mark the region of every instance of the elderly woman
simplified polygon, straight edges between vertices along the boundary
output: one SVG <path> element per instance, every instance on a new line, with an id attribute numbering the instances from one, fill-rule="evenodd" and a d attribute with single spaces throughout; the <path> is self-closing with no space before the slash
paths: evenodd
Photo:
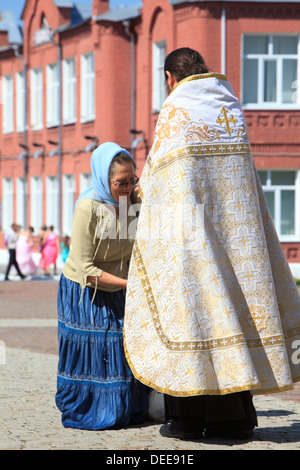
<path id="1" fill-rule="evenodd" d="M 148 408 L 147 392 L 144 386 L 135 380 L 125 358 L 123 344 L 123 321 L 128 268 L 134 241 L 128 234 L 128 229 L 134 217 L 127 216 L 129 207 L 135 202 L 133 188 L 139 179 L 135 175 L 135 165 L 131 155 L 117 144 L 108 142 L 99 146 L 91 156 L 92 187 L 82 193 L 76 204 L 72 227 L 70 251 L 60 281 L 58 295 L 58 319 L 59 355 L 56 403 L 62 414 L 62 424 L 66 427 L 95 430 L 118 428 L 142 422 L 142 415 Z"/>

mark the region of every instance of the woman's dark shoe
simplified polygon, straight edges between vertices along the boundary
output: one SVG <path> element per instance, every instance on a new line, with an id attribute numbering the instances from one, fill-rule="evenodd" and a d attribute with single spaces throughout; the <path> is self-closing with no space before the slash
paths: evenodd
<path id="1" fill-rule="evenodd" d="M 188 431 L 180 429 L 180 427 L 175 425 L 172 421 L 170 423 L 162 425 L 159 432 L 164 437 L 173 438 L 177 438 L 182 440 L 201 439 L 203 436 L 203 431 L 201 430 L 192 430 Z"/>
<path id="2" fill-rule="evenodd" d="M 230 438 L 228 439 L 246 440 L 252 438 L 254 434 L 254 429 L 248 428 L 250 429 L 240 430 L 235 430 L 216 428 L 212 427 L 208 427 L 205 431 L 205 436 L 209 438 L 213 437 Z"/>

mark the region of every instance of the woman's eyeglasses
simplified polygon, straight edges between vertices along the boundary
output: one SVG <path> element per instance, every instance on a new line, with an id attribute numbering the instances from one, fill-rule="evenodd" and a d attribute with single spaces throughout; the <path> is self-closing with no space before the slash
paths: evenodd
<path id="1" fill-rule="evenodd" d="M 116 185 L 120 188 L 126 188 L 130 185 L 131 186 L 133 186 L 138 183 L 139 179 L 139 177 L 135 177 L 129 181 L 124 182 L 116 181 L 112 181 L 112 183 Z"/>

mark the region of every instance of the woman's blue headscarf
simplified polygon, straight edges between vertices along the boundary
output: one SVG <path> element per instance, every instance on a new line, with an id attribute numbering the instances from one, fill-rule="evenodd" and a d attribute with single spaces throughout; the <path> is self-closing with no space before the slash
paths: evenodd
<path id="1" fill-rule="evenodd" d="M 107 142 L 102 144 L 96 149 L 93 152 L 91 158 L 92 182 L 92 186 L 83 191 L 77 200 L 76 204 L 82 199 L 92 199 L 116 206 L 119 206 L 119 202 L 115 201 L 111 194 L 109 180 L 109 170 L 112 160 L 118 153 L 122 152 L 132 158 L 132 157 L 126 149 L 120 147 L 117 143 Z"/>

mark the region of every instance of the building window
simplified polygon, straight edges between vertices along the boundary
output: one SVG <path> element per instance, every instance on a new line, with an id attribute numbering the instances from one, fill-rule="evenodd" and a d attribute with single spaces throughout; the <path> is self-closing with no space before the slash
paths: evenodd
<path id="1" fill-rule="evenodd" d="M 41 29 L 48 29 L 49 27 L 49 25 L 46 17 L 43 13 L 42 15 L 41 20 Z"/>
<path id="2" fill-rule="evenodd" d="M 85 190 L 92 186 L 92 174 L 90 173 L 82 173 L 80 176 L 80 194 Z"/>
<path id="3" fill-rule="evenodd" d="M 41 177 L 31 177 L 31 226 L 33 226 L 35 231 L 39 230 L 42 224 L 42 181 Z"/>
<path id="4" fill-rule="evenodd" d="M 76 122 L 76 82 L 75 59 L 71 58 L 63 61 L 63 123 L 68 124 Z"/>
<path id="5" fill-rule="evenodd" d="M 164 63 L 166 55 L 166 43 L 164 40 L 163 42 L 153 43 L 152 69 L 153 78 L 152 83 L 152 109 L 153 113 L 159 112 L 166 97 L 165 79 L 164 72 Z"/>
<path id="6" fill-rule="evenodd" d="M 51 39 L 52 35 L 52 31 L 48 24 L 48 22 L 44 14 L 42 14 L 40 26 L 40 29 L 35 31 L 34 34 L 33 38 L 35 46 L 38 46 L 44 43 L 48 43 Z"/>
<path id="7" fill-rule="evenodd" d="M 49 226 L 53 225 L 56 229 L 59 225 L 59 210 L 58 212 L 59 204 L 59 195 L 58 180 L 57 176 L 48 176 L 46 179 L 46 225 Z"/>
<path id="8" fill-rule="evenodd" d="M 35 69 L 32 69 L 30 73 L 30 81 L 31 79 L 30 88 L 31 93 L 30 98 L 31 106 L 30 104 L 31 116 L 31 126 L 33 130 L 40 130 L 43 126 L 43 120 L 42 116 L 43 110 L 43 98 L 42 75 L 42 70 L 39 68 Z"/>
<path id="9" fill-rule="evenodd" d="M 14 222 L 13 217 L 13 182 L 11 178 L 4 178 L 2 181 L 2 230 L 5 232 L 9 230 L 13 222 Z"/>
<path id="10" fill-rule="evenodd" d="M 13 132 L 14 128 L 13 119 L 14 118 L 13 113 L 13 78 L 10 74 L 6 76 L 3 76 L 2 83 L 2 124 L 3 132 L 4 134 Z"/>
<path id="11" fill-rule="evenodd" d="M 298 69 L 298 58 L 300 50 L 299 43 L 299 36 L 291 35 L 245 35 L 243 41 L 243 92 L 242 101 L 244 106 L 248 108 L 267 109 L 284 108 L 288 108 L 292 109 L 300 105 L 300 93 L 297 93 Z"/>
<path id="12" fill-rule="evenodd" d="M 81 55 L 81 122 L 85 122 L 89 121 L 94 120 L 95 116 L 95 105 L 94 74 L 94 57 L 93 53 Z"/>
<path id="13" fill-rule="evenodd" d="M 71 234 L 73 214 L 74 213 L 75 193 L 75 182 L 74 175 L 63 175 L 63 231 L 66 236 Z"/>
<path id="14" fill-rule="evenodd" d="M 25 98 L 25 84 L 24 73 L 20 72 L 16 74 L 16 124 L 17 132 L 23 132 L 25 129 L 26 121 Z"/>
<path id="15" fill-rule="evenodd" d="M 47 66 L 46 70 L 47 82 L 47 127 L 57 126 L 59 123 L 59 73 L 57 64 L 52 64 Z"/>
<path id="16" fill-rule="evenodd" d="M 16 185 L 16 199 L 17 205 L 16 210 L 17 214 L 16 217 L 17 223 L 21 225 L 24 229 L 26 229 L 25 224 L 25 214 L 24 210 L 25 208 L 24 204 L 25 200 L 25 183 L 23 178 L 17 178 Z"/>
<path id="17" fill-rule="evenodd" d="M 297 205 L 298 195 L 296 179 L 297 181 L 297 172 L 288 170 L 284 171 L 270 170 L 259 170 L 258 172 L 267 202 L 269 210 L 275 225 L 276 230 L 281 241 L 295 239 L 299 237 L 299 231 L 297 228 L 299 225 L 297 215 L 299 211 Z"/>

